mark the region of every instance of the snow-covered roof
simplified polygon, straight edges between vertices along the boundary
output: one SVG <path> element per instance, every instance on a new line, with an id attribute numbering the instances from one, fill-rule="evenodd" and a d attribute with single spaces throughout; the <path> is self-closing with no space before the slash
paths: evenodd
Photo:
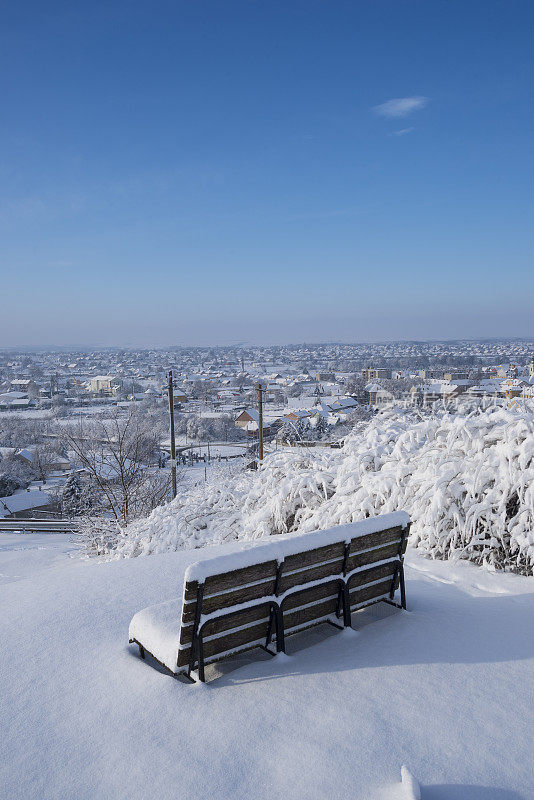
<path id="1" fill-rule="evenodd" d="M 424 394 L 433 394 L 446 395 L 451 394 L 455 392 L 457 388 L 456 384 L 449 383 L 445 382 L 436 383 L 428 384 L 420 386 L 414 388 Z"/>
<path id="2" fill-rule="evenodd" d="M 253 420 L 257 422 L 259 421 L 259 413 L 257 409 L 250 408 L 246 408 L 242 413 L 243 414 L 248 414 L 249 417 Z"/>
<path id="3" fill-rule="evenodd" d="M 31 448 L 22 448 L 16 452 L 16 455 L 21 457 L 22 458 L 23 458 L 29 462 L 33 462 L 35 455 Z"/>
<path id="4" fill-rule="evenodd" d="M 313 412 L 309 410 L 305 409 L 295 409 L 289 409 L 283 416 L 283 419 L 288 419 L 291 415 L 299 419 L 303 419 L 310 416 Z"/>
<path id="5" fill-rule="evenodd" d="M 0 497 L 0 518 L 4 518 L 14 513 L 25 511 L 47 505 L 51 502 L 51 496 L 41 491 L 36 490 L 19 492 L 7 497 Z"/>
<path id="6" fill-rule="evenodd" d="M 355 408 L 358 404 L 358 402 L 352 398 L 341 398 L 332 403 L 327 405 L 332 411 L 336 411 L 346 409 L 350 409 Z"/>
<path id="7" fill-rule="evenodd" d="M 0 394 L 0 403 L 10 403 L 16 400 L 21 400 L 29 398 L 26 392 L 13 391 Z"/>

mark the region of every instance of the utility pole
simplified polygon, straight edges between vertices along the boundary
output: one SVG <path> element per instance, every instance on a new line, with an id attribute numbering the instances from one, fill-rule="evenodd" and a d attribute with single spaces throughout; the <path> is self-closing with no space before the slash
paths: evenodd
<path id="1" fill-rule="evenodd" d="M 171 461 L 172 494 L 172 499 L 176 498 L 177 492 L 176 467 L 175 446 L 174 412 L 173 391 L 173 374 L 171 369 L 168 375 L 168 390 L 169 400 L 170 422 Z"/>
<path id="2" fill-rule="evenodd" d="M 259 414 L 258 429 L 259 439 L 258 441 L 259 445 L 259 449 L 258 453 L 260 463 L 263 459 L 263 416 L 262 387 L 261 383 L 258 383 L 258 408 Z"/>

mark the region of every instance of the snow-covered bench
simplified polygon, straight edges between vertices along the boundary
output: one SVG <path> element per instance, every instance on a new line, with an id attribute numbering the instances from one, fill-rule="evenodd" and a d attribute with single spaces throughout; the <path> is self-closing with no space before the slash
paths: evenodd
<path id="1" fill-rule="evenodd" d="M 149 607 L 137 613 L 130 623 L 129 640 L 138 644 L 143 659 L 146 651 L 174 675 L 197 671 L 199 680 L 204 681 L 204 665 L 238 652 L 260 646 L 272 653 L 268 646 L 274 641 L 278 652 L 285 650 L 284 637 L 323 621 L 350 626 L 352 611 L 382 600 L 406 609 L 404 583 L 403 560 L 410 523 L 409 516 L 403 512 L 396 512 L 325 530 L 297 535 L 275 536 L 237 552 L 219 555 L 191 564 L 185 572 L 183 597 Z M 393 596 L 400 584 L 401 604 L 394 603 Z"/>

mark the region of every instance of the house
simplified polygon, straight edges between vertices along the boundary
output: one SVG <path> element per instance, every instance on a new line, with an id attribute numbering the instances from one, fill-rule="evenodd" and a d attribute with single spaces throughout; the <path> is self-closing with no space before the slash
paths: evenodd
<path id="1" fill-rule="evenodd" d="M 455 383 L 459 381 L 467 381 L 469 378 L 469 372 L 461 372 L 448 372 L 444 373 L 443 377 L 444 381 Z"/>
<path id="2" fill-rule="evenodd" d="M 361 374 L 363 380 L 370 381 L 382 379 L 391 379 L 391 371 L 387 369 L 381 368 L 363 368 Z"/>
<path id="3" fill-rule="evenodd" d="M 11 391 L 17 392 L 21 392 L 26 394 L 26 396 L 33 395 L 37 395 L 39 391 L 39 387 L 37 385 L 33 380 L 29 379 L 15 379 L 10 382 Z"/>
<path id="4" fill-rule="evenodd" d="M 57 510 L 57 501 L 50 495 L 40 490 L 27 490 L 18 492 L 8 497 L 0 497 L 0 518 L 7 519 L 25 519 L 34 517 L 36 512 L 53 511 Z"/>
<path id="5" fill-rule="evenodd" d="M 49 467 L 52 471 L 59 472 L 67 472 L 71 470 L 72 464 L 71 459 L 67 456 L 63 454 L 54 454 L 50 463 L 49 462 Z"/>
<path id="6" fill-rule="evenodd" d="M 15 453 L 15 456 L 22 461 L 29 465 L 33 464 L 35 456 L 34 448 L 22 448 Z"/>
<path id="7" fill-rule="evenodd" d="M 28 408 L 32 403 L 26 392 L 14 391 L 5 393 L 0 394 L 0 411 L 8 411 Z"/>
<path id="8" fill-rule="evenodd" d="M 430 369 L 426 368 L 424 369 L 419 369 L 417 375 L 420 379 L 425 380 L 433 379 L 434 380 L 443 379 L 443 369 Z"/>
<path id="9" fill-rule="evenodd" d="M 378 384 L 371 383 L 364 388 L 368 395 L 369 400 L 368 401 L 369 405 L 375 408 L 383 408 L 394 403 L 395 401 L 394 395 L 388 391 L 384 389 Z"/>
<path id="10" fill-rule="evenodd" d="M 308 419 L 311 415 L 310 411 L 303 409 L 293 409 L 282 416 L 282 421 L 299 422 Z"/>
<path id="11" fill-rule="evenodd" d="M 349 413 L 356 408 L 359 404 L 357 400 L 351 397 L 346 397 L 337 399 L 333 402 L 322 403 L 323 408 L 325 405 L 332 412 L 342 412 Z"/>
<path id="12" fill-rule="evenodd" d="M 504 379 L 508 377 L 515 377 L 517 370 L 515 366 L 516 365 L 505 364 L 495 367 L 490 370 L 490 378 L 500 380 Z"/>
<path id="13" fill-rule="evenodd" d="M 524 389 L 528 385 L 526 381 L 515 378 L 509 378 L 501 382 L 500 390 L 503 395 L 508 398 L 518 397 L 524 394 Z"/>
<path id="14" fill-rule="evenodd" d="M 255 409 L 250 408 L 245 410 L 239 415 L 235 421 L 235 426 L 243 429 L 247 429 L 247 427 L 250 423 L 255 422 L 257 426 L 259 419 L 259 412 Z"/>
<path id="15" fill-rule="evenodd" d="M 464 393 L 471 385 L 471 381 L 458 381 L 454 383 L 443 382 L 414 386 L 410 389 L 410 402 L 415 405 L 427 405 L 430 403 L 441 400 L 445 401 L 449 401 Z"/>
<path id="16" fill-rule="evenodd" d="M 249 436 L 256 436 L 259 428 L 259 412 L 255 409 L 249 408 L 242 412 L 235 421 L 235 426 L 245 430 Z M 263 420 L 263 431 L 264 435 L 269 435 L 279 428 L 282 423 L 281 417 L 264 415 Z"/>
<path id="17" fill-rule="evenodd" d="M 187 397 L 186 393 L 184 389 L 180 387 L 173 387 L 173 400 L 174 404 L 177 404 L 187 402 Z M 162 391 L 163 395 L 168 398 L 169 391 L 166 385 Z"/>
<path id="18" fill-rule="evenodd" d="M 90 391 L 93 393 L 108 396 L 115 396 L 122 386 L 122 379 L 108 375 L 99 375 L 90 379 Z"/>

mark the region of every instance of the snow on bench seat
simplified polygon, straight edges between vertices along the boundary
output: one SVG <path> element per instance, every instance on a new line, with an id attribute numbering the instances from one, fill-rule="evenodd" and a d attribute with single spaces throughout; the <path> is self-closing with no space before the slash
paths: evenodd
<path id="1" fill-rule="evenodd" d="M 152 655 L 172 672 L 176 671 L 179 638 L 183 603 L 181 599 L 174 599 L 155 605 L 150 606 L 136 613 L 130 622 L 129 631 L 130 642 L 134 640 L 142 644 Z"/>

